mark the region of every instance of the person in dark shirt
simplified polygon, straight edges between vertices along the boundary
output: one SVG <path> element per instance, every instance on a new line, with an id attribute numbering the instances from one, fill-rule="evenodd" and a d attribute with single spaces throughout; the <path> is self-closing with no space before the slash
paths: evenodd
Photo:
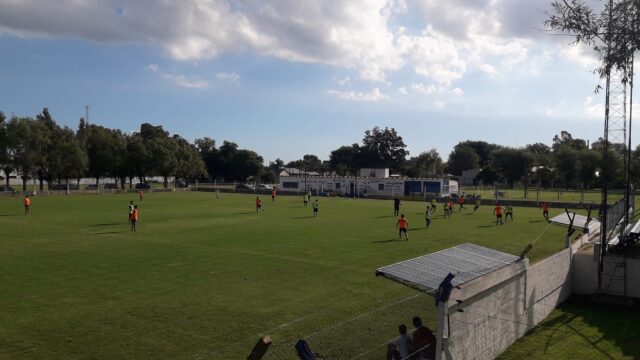
<path id="1" fill-rule="evenodd" d="M 413 318 L 413 324 L 416 329 L 413 334 L 413 350 L 412 352 L 416 354 L 416 359 L 427 359 L 431 360 L 435 359 L 436 347 L 436 338 L 431 330 L 424 326 L 423 326 L 421 318 L 417 316 Z"/>
<path id="2" fill-rule="evenodd" d="M 398 216 L 400 211 L 400 199 L 396 197 L 395 199 L 394 197 L 394 216 Z"/>

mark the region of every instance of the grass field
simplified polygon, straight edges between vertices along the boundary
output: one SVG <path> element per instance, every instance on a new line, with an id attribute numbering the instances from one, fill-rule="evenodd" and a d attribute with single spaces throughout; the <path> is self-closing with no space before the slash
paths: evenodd
<path id="1" fill-rule="evenodd" d="M 574 298 L 553 311 L 550 316 L 528 335 L 517 342 L 507 351 L 500 356 L 500 360 L 523 359 L 586 359 L 601 360 L 614 359 L 640 359 L 640 312 L 638 308 L 626 308 L 598 305 L 587 303 L 582 299 Z"/>
<path id="2" fill-rule="evenodd" d="M 377 347 L 395 336 L 398 323 L 409 324 L 412 316 L 420 314 L 433 329 L 433 299 L 398 284 L 374 276 L 375 268 L 469 241 L 516 255 L 532 240 L 539 237 L 529 257 L 535 262 L 563 248 L 563 228 L 545 224 L 538 208 L 515 208 L 516 223 L 495 227 L 490 207 L 455 214 L 451 219 L 442 219 L 440 205 L 430 229 L 424 230 L 422 202 L 404 202 L 402 208 L 410 223 L 409 241 L 397 241 L 391 201 L 321 198 L 319 218 L 312 218 L 311 208 L 304 208 L 299 197 L 280 196 L 276 204 L 264 197 L 265 211 L 256 214 L 252 195 L 224 194 L 218 200 L 213 193 L 148 193 L 140 204 L 139 231 L 130 233 L 126 218 L 127 204 L 135 195 L 33 197 L 31 216 L 23 216 L 21 198 L 0 197 L 0 358 L 13 359 L 107 359 L 124 358 L 147 359 L 239 359 L 245 357 L 260 334 L 271 334 L 275 341 L 269 353 L 271 359 L 292 359 L 291 341 L 307 336 L 313 349 L 335 359 L 350 359 L 372 348 L 376 350 L 359 358 L 379 359 L 385 350 Z"/>
<path id="3" fill-rule="evenodd" d="M 587 191 L 558 189 L 552 190 L 539 190 L 539 197 L 540 201 L 577 203 L 580 202 L 597 204 L 601 202 L 601 194 L 600 190 L 591 190 Z M 529 189 L 526 197 L 523 189 L 517 189 L 499 188 L 498 191 L 504 195 L 499 199 L 508 200 L 524 200 L 535 201 L 539 198 L 537 188 L 533 187 Z M 472 187 L 466 186 L 459 190 L 466 193 L 479 195 L 484 199 L 491 199 L 495 198 L 495 189 L 488 186 L 476 186 Z M 610 190 L 607 203 L 611 203 L 623 198 L 624 190 Z M 640 200 L 637 196 L 636 201 Z"/>

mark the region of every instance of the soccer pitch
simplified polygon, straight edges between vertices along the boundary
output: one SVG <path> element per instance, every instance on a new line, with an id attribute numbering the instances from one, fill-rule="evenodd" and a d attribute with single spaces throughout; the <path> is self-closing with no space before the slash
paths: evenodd
<path id="1" fill-rule="evenodd" d="M 430 229 L 425 230 L 423 202 L 403 202 L 401 210 L 410 223 L 409 241 L 398 241 L 392 201 L 355 199 L 320 198 L 319 217 L 313 218 L 311 206 L 303 207 L 302 196 L 279 196 L 274 205 L 269 196 L 262 196 L 264 211 L 256 215 L 254 195 L 188 192 L 184 193 L 148 193 L 140 203 L 135 195 L 112 195 L 32 197 L 32 214 L 24 217 L 21 198 L 0 197 L 0 358 L 21 359 L 41 358 L 244 359 L 259 336 L 267 333 L 275 339 L 270 358 L 294 358 L 291 341 L 308 335 L 312 350 L 348 360 L 395 337 L 398 323 L 410 324 L 411 316 L 420 315 L 434 329 L 432 299 L 396 283 L 373 276 L 376 268 L 466 242 L 471 242 L 517 255 L 529 242 L 539 238 L 529 256 L 533 263 L 563 248 L 564 228 L 547 225 L 538 208 L 514 208 L 515 222 L 496 228 L 491 206 L 483 206 L 473 215 L 472 206 L 448 219 L 442 219 L 442 204 L 438 204 Z M 138 232 L 131 233 L 126 218 L 129 199 L 140 205 Z M 382 358 L 385 348 L 380 348 L 359 358 Z M 551 217 L 562 210 L 552 208 Z"/>

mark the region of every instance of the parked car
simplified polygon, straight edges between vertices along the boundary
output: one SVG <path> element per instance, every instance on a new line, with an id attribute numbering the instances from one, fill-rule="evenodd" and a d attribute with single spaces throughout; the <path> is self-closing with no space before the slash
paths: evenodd
<path id="1" fill-rule="evenodd" d="M 183 181 L 177 181 L 175 185 L 176 185 L 177 188 L 186 188 L 190 186 L 190 185 Z"/>
<path id="2" fill-rule="evenodd" d="M 273 188 L 273 186 L 265 184 L 258 184 L 257 187 L 257 189 L 264 190 L 272 190 Z"/>
<path id="3" fill-rule="evenodd" d="M 236 187 L 237 190 L 255 190 L 255 187 L 253 185 L 247 184 L 237 184 Z"/>
<path id="4" fill-rule="evenodd" d="M 149 189 L 152 187 L 147 183 L 138 183 L 137 185 L 136 183 L 135 189 Z"/>

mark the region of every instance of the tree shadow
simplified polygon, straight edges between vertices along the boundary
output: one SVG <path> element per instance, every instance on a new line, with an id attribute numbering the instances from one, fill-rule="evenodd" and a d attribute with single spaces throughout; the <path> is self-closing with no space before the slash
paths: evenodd
<path id="1" fill-rule="evenodd" d="M 530 220 L 529 223 L 542 223 L 547 222 L 546 220 Z"/>

